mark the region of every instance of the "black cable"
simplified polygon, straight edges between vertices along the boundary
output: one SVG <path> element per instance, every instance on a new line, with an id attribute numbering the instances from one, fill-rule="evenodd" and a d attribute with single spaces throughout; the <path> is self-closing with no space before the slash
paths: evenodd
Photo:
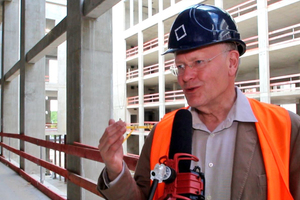
<path id="1" fill-rule="evenodd" d="M 159 180 L 155 179 L 154 179 L 150 189 L 150 191 L 149 195 L 148 200 L 152 200 L 156 190 Z"/>

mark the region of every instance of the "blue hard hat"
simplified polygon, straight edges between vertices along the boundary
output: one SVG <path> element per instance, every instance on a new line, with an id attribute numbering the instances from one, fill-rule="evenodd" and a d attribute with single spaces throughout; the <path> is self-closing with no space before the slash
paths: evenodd
<path id="1" fill-rule="evenodd" d="M 179 14 L 172 25 L 169 37 L 168 44 L 168 50 L 162 54 L 173 53 L 179 51 L 189 50 L 223 42 L 233 42 L 237 44 L 238 49 L 240 56 L 244 54 L 246 50 L 246 45 L 240 38 L 234 19 L 225 11 L 217 7 L 209 5 L 201 4 L 197 4 L 186 9 Z"/>

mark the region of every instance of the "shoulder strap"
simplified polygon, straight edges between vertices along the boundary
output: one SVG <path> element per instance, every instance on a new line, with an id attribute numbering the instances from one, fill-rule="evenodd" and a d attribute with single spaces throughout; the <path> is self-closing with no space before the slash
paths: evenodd
<path id="1" fill-rule="evenodd" d="M 171 138 L 172 132 L 173 122 L 175 115 L 178 110 L 176 110 L 166 114 L 161 121 L 157 124 L 153 138 L 151 149 L 150 160 L 150 169 L 152 170 L 158 162 L 161 157 L 164 156 L 168 156 Z M 160 183 L 157 187 L 156 192 L 154 196 L 154 199 L 159 199 L 157 198 L 163 196 L 165 184 L 164 183 Z M 183 109 L 188 109 L 188 107 L 184 108 L 180 108 Z"/>

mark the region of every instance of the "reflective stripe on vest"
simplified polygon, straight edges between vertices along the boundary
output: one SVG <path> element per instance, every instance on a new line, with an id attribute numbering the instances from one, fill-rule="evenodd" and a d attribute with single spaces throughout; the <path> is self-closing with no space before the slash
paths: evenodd
<path id="1" fill-rule="evenodd" d="M 291 122 L 288 112 L 284 109 L 275 105 L 263 103 L 253 99 L 248 99 L 254 114 L 258 122 L 255 124 L 262 151 L 267 177 L 267 192 L 268 200 L 292 200 L 293 198 L 290 193 L 289 188 L 289 164 L 290 144 Z M 166 114 L 161 121 L 157 124 L 154 135 L 151 149 L 150 164 L 151 169 L 154 169 L 155 164 L 157 164 L 160 157 L 168 154 L 172 130 L 173 119 L 177 110 Z M 164 194 L 164 183 L 159 183 L 154 198 L 157 199 Z"/>

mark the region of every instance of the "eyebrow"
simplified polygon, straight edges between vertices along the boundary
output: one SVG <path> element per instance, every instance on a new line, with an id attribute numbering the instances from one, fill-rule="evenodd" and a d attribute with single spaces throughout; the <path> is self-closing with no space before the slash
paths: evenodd
<path id="1" fill-rule="evenodd" d="M 205 58 L 198 58 L 201 56 L 199 54 L 195 54 L 195 55 L 189 58 L 188 61 L 186 58 L 187 62 L 189 62 L 193 62 L 199 60 L 205 60 Z M 178 61 L 177 62 L 175 57 L 174 62 L 177 63 L 182 63 L 180 64 L 185 63 L 186 63 L 186 62 Z"/>

